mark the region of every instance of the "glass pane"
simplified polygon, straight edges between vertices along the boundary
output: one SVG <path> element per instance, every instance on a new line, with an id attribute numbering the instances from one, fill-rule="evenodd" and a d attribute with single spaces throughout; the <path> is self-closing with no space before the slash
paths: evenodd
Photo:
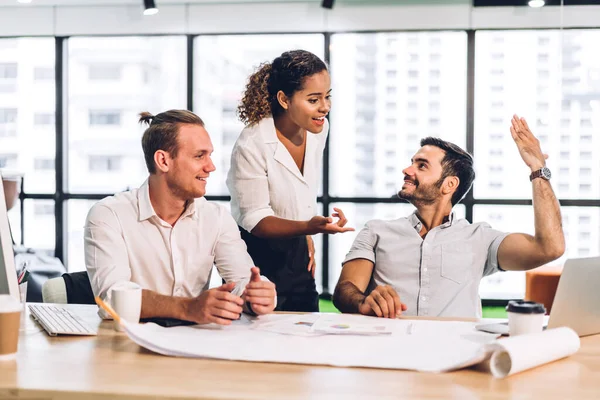
<path id="1" fill-rule="evenodd" d="M 330 235 L 329 240 L 329 292 L 333 293 L 341 272 L 342 263 L 357 235 L 367 222 L 374 219 L 392 220 L 407 216 L 413 213 L 415 209 L 413 206 L 407 203 L 389 204 L 376 203 L 372 204 L 342 203 L 332 203 L 330 212 L 335 207 L 341 208 L 348 220 L 347 226 L 355 228 L 355 232 L 349 232 L 341 234 Z M 464 218 L 465 212 L 465 207 L 459 204 L 455 208 L 456 218 Z"/>
<path id="2" fill-rule="evenodd" d="M 0 169 L 9 169 L 24 175 L 24 191 L 31 193 L 53 193 L 55 189 L 55 71 L 55 43 L 53 38 L 17 38 L 13 39 L 0 39 Z"/>
<path id="3" fill-rule="evenodd" d="M 566 239 L 566 251 L 564 256 L 549 264 L 556 265 L 562 265 L 567 258 L 594 256 L 600 255 L 600 207 L 562 207 L 563 227 Z M 487 221 L 495 229 L 507 232 L 522 232 L 534 235 L 534 215 L 532 206 L 511 206 L 478 205 L 474 207 L 474 221 Z M 525 291 L 525 272 L 502 272 L 483 279 L 480 288 L 481 298 L 496 299 L 523 298 Z"/>
<path id="4" fill-rule="evenodd" d="M 69 272 L 76 272 L 86 270 L 85 262 L 84 247 L 83 231 L 87 215 L 92 206 L 96 203 L 96 200 L 69 200 L 67 203 L 67 237 L 66 241 L 67 247 L 67 257 L 66 264 Z"/>
<path id="5" fill-rule="evenodd" d="M 50 255 L 54 256 L 55 246 L 55 202 L 52 200 L 25 200 L 24 207 L 24 246 L 40 250 L 45 251 Z"/>
<path id="6" fill-rule="evenodd" d="M 436 136 L 453 142 L 464 148 L 466 141 L 466 88 L 467 66 L 467 37 L 465 32 L 413 32 L 409 33 L 333 34 L 331 44 L 331 60 L 333 93 L 330 143 L 331 167 L 329 176 L 332 196 L 390 197 L 399 191 L 403 181 L 402 169 L 410 164 L 410 159 L 419 147 L 420 139 L 427 136 Z"/>
<path id="7" fill-rule="evenodd" d="M 592 157 L 592 148 L 600 148 L 600 63 L 597 55 L 597 45 L 600 35 L 599 30 L 551 30 L 529 31 L 485 31 L 476 33 L 475 134 L 475 157 L 477 176 L 474 187 L 474 197 L 479 198 L 531 198 L 531 185 L 528 178 L 530 172 L 522 160 L 509 131 L 510 119 L 514 113 L 526 118 L 534 134 L 540 139 L 542 150 L 550 156 L 547 163 L 553 174 L 553 186 L 559 198 L 591 199 L 600 197 L 600 157 Z"/>
<path id="8" fill-rule="evenodd" d="M 144 161 L 140 140 L 145 127 L 137 123 L 139 112 L 148 111 L 154 114 L 171 109 L 186 109 L 186 37 L 136 37 L 72 38 L 68 40 L 68 117 L 69 144 L 68 161 L 69 170 L 68 191 L 75 193 L 112 193 L 140 186 L 148 174 Z"/>
<path id="9" fill-rule="evenodd" d="M 8 212 L 8 216 L 10 228 L 13 240 L 15 244 L 21 244 L 22 241 L 21 222 L 20 201 L 17 201 L 14 205 Z"/>
<path id="10" fill-rule="evenodd" d="M 230 164 L 230 153 L 244 125 L 238 120 L 236 111 L 248 78 L 257 66 L 264 62 L 269 62 L 286 50 L 305 49 L 324 59 L 324 37 L 320 34 L 279 34 L 277 35 L 246 35 L 202 36 L 195 38 L 194 111 L 204 120 L 214 146 L 213 160 L 216 168 L 208 182 L 207 194 L 212 195 L 224 195 L 229 193 L 225 183 Z"/>

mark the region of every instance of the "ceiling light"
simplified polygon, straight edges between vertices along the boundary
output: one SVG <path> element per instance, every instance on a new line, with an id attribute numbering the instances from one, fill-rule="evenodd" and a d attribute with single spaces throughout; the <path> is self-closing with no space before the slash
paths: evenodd
<path id="1" fill-rule="evenodd" d="M 543 0 L 530 0 L 528 3 L 529 6 L 535 8 L 543 7 L 545 5 L 545 1 Z"/>
<path id="2" fill-rule="evenodd" d="M 27 4 L 27 3 L 31 3 L 32 0 L 17 0 L 18 3 Z"/>
<path id="3" fill-rule="evenodd" d="M 159 10 L 157 8 L 154 0 L 145 0 L 143 1 L 144 5 L 144 10 L 143 14 L 146 15 L 152 15 L 157 14 Z"/>
<path id="4" fill-rule="evenodd" d="M 334 5 L 335 0 L 323 0 L 322 3 L 322 7 L 326 9 L 332 9 Z"/>

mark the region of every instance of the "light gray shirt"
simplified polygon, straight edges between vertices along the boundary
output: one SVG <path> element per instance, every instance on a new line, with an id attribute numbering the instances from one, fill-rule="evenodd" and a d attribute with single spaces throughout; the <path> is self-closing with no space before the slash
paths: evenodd
<path id="1" fill-rule="evenodd" d="M 369 221 L 356 237 L 351 249 L 345 258 L 344 263 L 356 259 L 366 259 L 375 263 L 367 294 L 378 285 L 391 285 L 409 309 L 402 314 L 410 316 L 430 316 L 481 317 L 481 304 L 479 294 L 480 280 L 484 277 L 499 271 L 497 255 L 500 244 L 507 234 L 493 229 L 486 223 L 471 224 L 465 219 L 456 220 L 453 212 L 450 216 L 449 221 L 429 231 L 424 240 L 420 235 L 422 224 L 415 213 L 407 217 L 391 221 L 375 220 Z"/>

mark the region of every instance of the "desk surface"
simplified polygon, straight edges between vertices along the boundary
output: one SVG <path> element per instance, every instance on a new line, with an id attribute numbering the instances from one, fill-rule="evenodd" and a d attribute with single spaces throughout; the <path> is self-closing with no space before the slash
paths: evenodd
<path id="1" fill-rule="evenodd" d="M 112 322 L 101 322 L 97 316 L 95 306 L 70 306 L 89 323 L 100 327 L 98 337 L 49 337 L 31 319 L 20 339 L 19 350 L 16 361 L 0 362 L 0 399 L 113 399 L 172 398 L 233 399 L 280 399 L 284 398 L 305 399 L 363 399 L 368 398 L 419 399 L 442 398 L 473 399 L 485 398 L 597 399 L 600 392 L 600 335 L 582 338 L 580 351 L 568 358 L 501 380 L 495 379 L 489 374 L 470 369 L 443 374 L 433 374 L 404 371 L 223 361 L 216 360 L 173 358 L 154 354 L 131 342 L 125 335 L 112 330 Z"/>

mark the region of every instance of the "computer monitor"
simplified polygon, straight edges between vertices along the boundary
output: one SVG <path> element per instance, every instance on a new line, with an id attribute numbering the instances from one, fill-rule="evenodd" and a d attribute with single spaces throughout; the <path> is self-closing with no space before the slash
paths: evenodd
<path id="1" fill-rule="evenodd" d="M 0 171 L 0 294 L 8 294 L 20 300 L 15 263 L 12 242 L 12 238 L 9 223 L 3 184 L 2 175 Z"/>

